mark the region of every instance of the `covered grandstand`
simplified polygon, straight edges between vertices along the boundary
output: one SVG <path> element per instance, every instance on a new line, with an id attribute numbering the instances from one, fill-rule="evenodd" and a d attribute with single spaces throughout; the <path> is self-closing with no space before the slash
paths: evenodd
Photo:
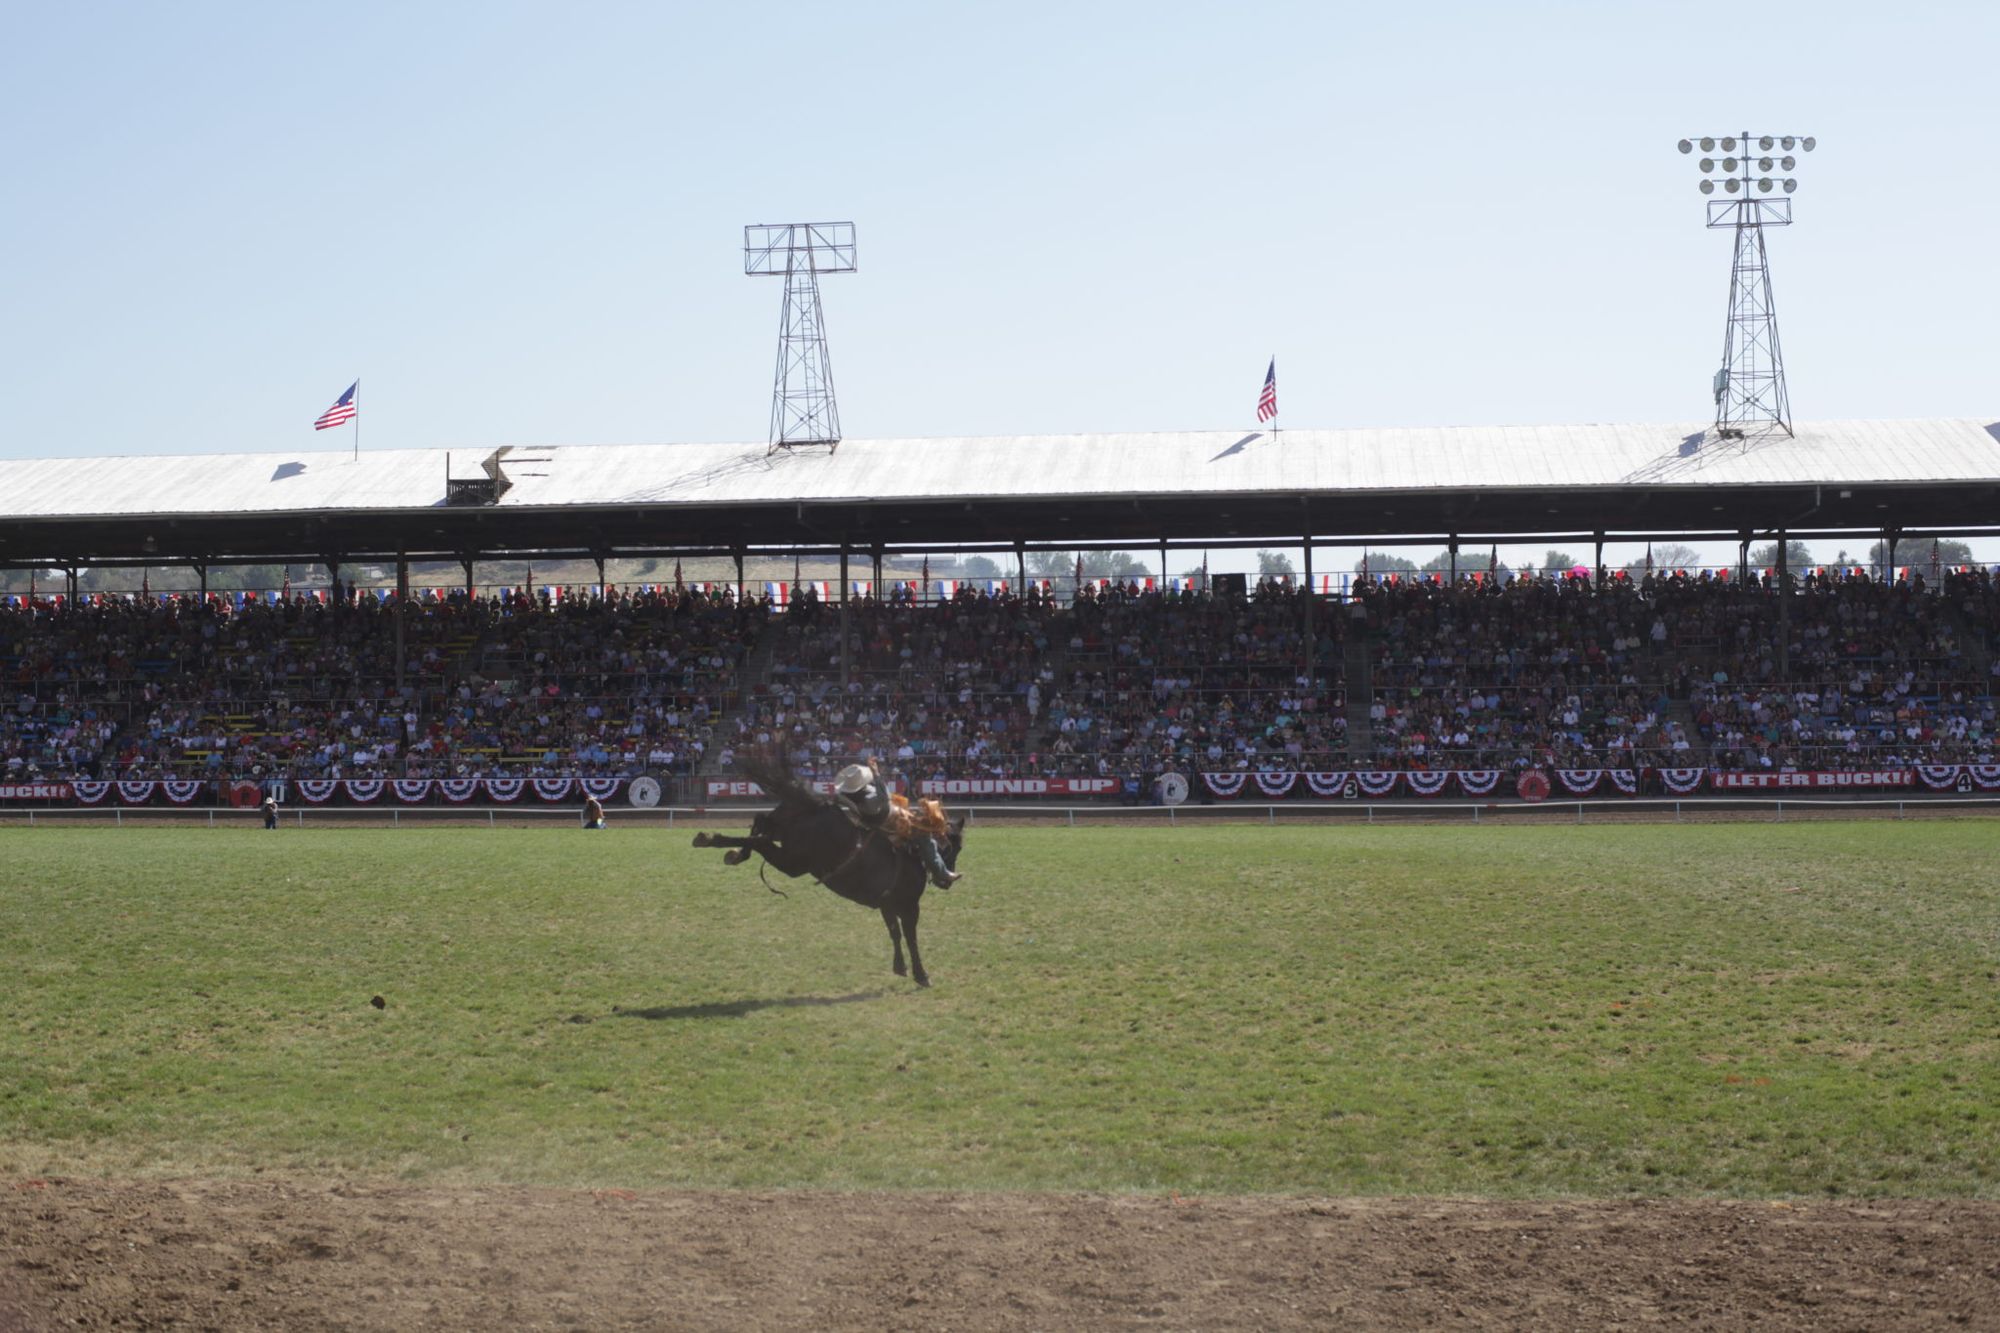
<path id="1" fill-rule="evenodd" d="M 1736 579 L 1607 578 L 1600 553 L 1608 540 L 1852 537 L 1900 539 L 1999 535 L 2000 424 L 1952 420 L 1802 425 L 1796 434 L 1730 440 L 1690 428 L 1611 426 L 844 441 L 836 453 L 736 445 L 589 446 L 0 461 L 0 566 L 68 570 L 67 585 L 0 612 L 0 664 L 12 702 L 0 727 L 0 794 L 17 801 L 184 804 L 245 797 L 277 781 L 306 802 L 569 802 L 587 791 L 651 803 L 749 796 L 732 768 L 743 746 L 775 745 L 812 772 L 865 752 L 940 792 L 1156 799 L 1177 776 L 1196 799 L 1680 792 L 1772 786 L 2000 788 L 1992 683 L 2000 603 L 1986 570 L 1740 572 Z M 1464 547 L 1541 539 L 1595 544 L 1596 576 L 1517 581 L 1362 582 L 1339 597 L 1274 586 L 1237 598 L 1165 588 L 1169 551 L 1285 544 L 1326 551 L 1398 540 Z M 326 565 L 336 594 L 257 601 L 75 597 L 78 568 L 282 562 Z M 737 583 L 700 592 L 658 584 L 506 599 L 480 594 L 473 568 L 487 559 L 733 556 Z M 1026 577 L 1030 551 L 1158 547 L 1162 584 L 1044 590 Z M 945 599 L 881 581 L 883 558 L 918 553 L 1012 553 L 1014 578 Z M 764 599 L 741 584 L 746 558 L 839 557 L 843 577 L 820 597 Z M 417 601 L 407 596 L 411 561 L 463 561 L 465 593 Z M 393 562 L 403 596 L 357 599 L 341 570 Z M 846 577 L 849 560 L 871 562 L 864 591 Z"/>
<path id="2" fill-rule="evenodd" d="M 2000 531 L 2000 423 L 1963 420 L 1802 423 L 1796 433 L 1725 440 L 1700 427 L 1607 425 L 847 440 L 834 452 L 709 444 L 557 446 L 0 461 L 0 566 L 492 556 L 524 552 L 603 555 L 745 550 L 1014 549 L 1021 545 L 1248 545 L 1280 538 L 1330 544 L 1351 540 L 1674 535 L 1729 538 L 1761 532 L 1987 535 Z"/>

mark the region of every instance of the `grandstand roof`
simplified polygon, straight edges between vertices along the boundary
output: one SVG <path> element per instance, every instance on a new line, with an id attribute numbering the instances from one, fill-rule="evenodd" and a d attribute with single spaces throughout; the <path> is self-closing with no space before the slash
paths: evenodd
<path id="1" fill-rule="evenodd" d="M 1628 534 L 1884 528 L 1994 530 L 2000 490 L 2000 423 L 1949 420 L 1801 423 L 1796 434 L 1727 441 L 1695 426 L 1598 425 L 843 440 L 838 449 L 767 453 L 763 445 L 717 444 L 513 446 L 496 452 L 437 449 L 0 461 L 0 562 L 245 557 L 704 549 L 751 546 L 957 545 L 1223 539 L 1498 536 L 1604 531 Z M 479 479 L 491 457 L 509 484 L 493 503 L 446 504 L 447 477 Z"/>

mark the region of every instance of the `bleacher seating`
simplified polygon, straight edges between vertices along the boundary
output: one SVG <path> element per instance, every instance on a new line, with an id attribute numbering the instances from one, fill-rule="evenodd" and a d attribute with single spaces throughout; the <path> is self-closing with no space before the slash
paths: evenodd
<path id="1" fill-rule="evenodd" d="M 653 591 L 552 599 L 429 597 L 406 608 L 399 686 L 393 608 L 369 597 L 350 605 L 110 598 L 100 605 L 0 607 L 0 780 L 64 777 L 430 777 L 729 773 L 744 746 L 775 745 L 817 777 L 866 755 L 910 777 L 1118 776 L 1224 769 L 1853 768 L 1996 762 L 1994 679 L 2000 648 L 2000 587 L 1987 571 L 1962 571 L 1938 593 L 1917 583 L 1812 573 L 1783 598 L 1770 581 L 1677 577 L 1363 582 L 1355 597 L 1364 618 L 1271 583 L 1244 600 L 1114 585 L 1073 599 L 964 592 L 941 604 L 859 599 L 846 607 Z M 1366 692 L 1349 697 L 1354 652 L 1369 672 Z"/>

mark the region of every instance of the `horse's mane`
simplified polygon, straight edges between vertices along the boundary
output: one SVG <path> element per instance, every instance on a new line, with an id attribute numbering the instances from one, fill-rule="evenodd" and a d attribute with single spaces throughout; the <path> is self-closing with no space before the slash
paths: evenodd
<path id="1" fill-rule="evenodd" d="M 760 786 L 765 792 L 783 803 L 799 803 L 816 806 L 830 804 L 830 799 L 799 780 L 785 761 L 775 752 L 755 751 L 742 757 L 739 764 L 741 771 Z"/>

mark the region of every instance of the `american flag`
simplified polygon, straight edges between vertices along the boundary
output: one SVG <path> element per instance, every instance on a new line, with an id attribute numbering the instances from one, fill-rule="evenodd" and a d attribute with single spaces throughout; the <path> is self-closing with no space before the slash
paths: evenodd
<path id="1" fill-rule="evenodd" d="M 321 430 L 344 424 L 355 417 L 358 410 L 355 404 L 358 388 L 358 379 L 342 396 L 314 422 L 314 430 Z"/>
<path id="2" fill-rule="evenodd" d="M 1272 420 L 1277 414 L 1277 395 L 1275 377 L 1275 359 L 1273 358 L 1270 365 L 1258 399 L 1257 408 L 1257 419 L 1261 422 Z"/>

